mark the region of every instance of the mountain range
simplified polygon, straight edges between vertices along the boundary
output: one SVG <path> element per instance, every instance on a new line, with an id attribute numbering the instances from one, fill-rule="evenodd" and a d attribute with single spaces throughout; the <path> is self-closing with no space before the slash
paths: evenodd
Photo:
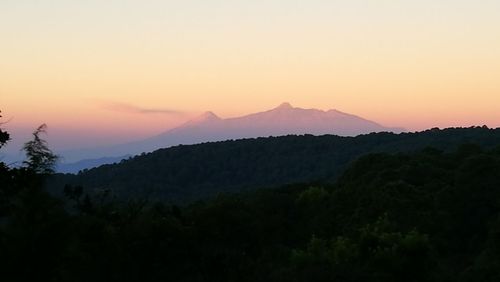
<path id="1" fill-rule="evenodd" d="M 124 156 L 134 155 L 182 144 L 187 145 L 208 142 L 247 138 L 308 134 L 316 135 L 331 134 L 341 136 L 353 136 L 375 132 L 404 132 L 402 128 L 385 127 L 377 123 L 360 117 L 335 110 L 324 111 L 316 109 L 306 109 L 294 107 L 288 103 L 283 103 L 276 108 L 266 111 L 247 115 L 240 117 L 224 119 L 211 112 L 207 112 L 177 127 L 153 137 L 134 142 L 99 148 L 69 151 L 62 153 L 64 160 L 69 163 L 61 163 L 57 169 L 61 172 L 77 172 L 82 169 L 93 167 L 103 164 L 119 161 Z"/>

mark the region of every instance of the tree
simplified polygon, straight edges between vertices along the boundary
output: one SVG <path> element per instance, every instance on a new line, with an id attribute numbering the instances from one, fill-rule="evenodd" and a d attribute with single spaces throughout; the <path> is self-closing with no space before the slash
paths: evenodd
<path id="1" fill-rule="evenodd" d="M 44 174 L 50 174 L 54 172 L 54 167 L 58 159 L 58 158 L 48 147 L 46 140 L 43 139 L 39 136 L 43 133 L 46 133 L 47 128 L 46 124 L 41 124 L 33 133 L 34 139 L 24 144 L 23 149 L 26 153 L 27 159 L 23 163 L 30 169 L 37 173 Z"/>
<path id="2" fill-rule="evenodd" d="M 6 144 L 9 140 L 10 139 L 10 135 L 7 132 L 3 131 L 0 127 L 0 148 Z M 0 113 L 0 118 L 2 117 L 1 114 L 1 110 Z M 0 123 L 1 126 L 4 123 Z"/>

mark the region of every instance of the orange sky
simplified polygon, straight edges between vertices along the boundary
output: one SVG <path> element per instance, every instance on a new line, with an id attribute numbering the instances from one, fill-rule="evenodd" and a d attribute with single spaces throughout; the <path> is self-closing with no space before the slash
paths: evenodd
<path id="1" fill-rule="evenodd" d="M 420 0 L 281 1 L 275 0 L 235 1 L 179 1 L 137 0 L 39 1 L 5 0 L 0 2 L 0 108 L 9 122 L 5 127 L 16 133 L 27 132 L 45 121 L 61 147 L 74 147 L 142 138 L 177 125 L 202 111 L 211 110 L 225 118 L 268 109 L 286 101 L 303 108 L 335 109 L 359 115 L 386 125 L 418 130 L 433 127 L 481 125 L 500 127 L 500 16 L 500 1 L 486 0 Z"/>

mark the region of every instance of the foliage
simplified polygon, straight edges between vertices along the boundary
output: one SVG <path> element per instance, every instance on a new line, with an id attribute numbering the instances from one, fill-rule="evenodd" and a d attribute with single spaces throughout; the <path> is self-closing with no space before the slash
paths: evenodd
<path id="1" fill-rule="evenodd" d="M 338 237 L 330 240 L 320 239 L 313 236 L 306 249 L 293 251 L 291 261 L 299 281 L 311 281 L 310 277 L 317 277 L 312 281 L 378 281 L 382 282 L 397 281 L 430 281 L 433 269 L 436 265 L 432 256 L 432 247 L 427 236 L 414 230 L 407 233 L 395 232 L 388 230 L 387 218 L 381 218 L 373 224 L 369 224 L 360 229 L 352 238 Z"/>
<path id="2" fill-rule="evenodd" d="M 40 136 L 41 134 L 46 133 L 47 126 L 43 124 L 36 129 L 33 133 L 33 140 L 26 142 L 22 149 L 26 152 L 27 160 L 23 162 L 29 169 L 41 174 L 50 174 L 54 172 L 54 168 L 58 158 L 48 147 L 46 140 L 42 139 Z"/>
<path id="3" fill-rule="evenodd" d="M 181 206 L 135 199 L 126 202 L 100 196 L 80 186 L 67 185 L 63 191 L 67 198 L 64 203 L 47 193 L 44 186 L 44 175 L 32 169 L 0 167 L 0 270 L 3 281 L 221 281 L 290 281 L 294 282 L 345 281 L 499 281 L 500 271 L 500 147 L 491 149 L 465 143 L 452 151 L 429 148 L 409 153 L 381 153 L 365 155 L 349 165 L 335 182 L 327 181 L 308 184 L 292 184 L 269 189 L 249 189 L 242 193 L 219 194 L 212 199 Z"/>
<path id="4" fill-rule="evenodd" d="M 139 198 L 165 201 L 177 204 L 183 204 L 202 199 L 214 198 L 218 193 L 232 192 L 239 193 L 262 187 L 271 187 L 295 183 L 313 182 L 334 183 L 351 162 L 368 153 L 383 153 L 413 152 L 432 146 L 436 152 L 428 152 L 432 154 L 441 151 L 449 152 L 457 149 L 459 145 L 466 143 L 475 143 L 489 149 L 500 143 L 500 129 L 491 129 L 480 127 L 471 128 L 454 128 L 442 130 L 434 129 L 422 132 L 398 134 L 386 133 L 376 133 L 354 137 L 342 137 L 330 135 L 318 136 L 311 135 L 274 137 L 218 142 L 161 149 L 155 152 L 134 157 L 117 164 L 107 165 L 81 172 L 77 175 L 59 175 L 53 179 L 51 186 L 52 191 L 61 191 L 66 183 L 85 187 L 88 192 L 105 189 L 110 190 L 115 197 L 125 200 Z"/>
<path id="5" fill-rule="evenodd" d="M 4 131 L 0 128 L 0 148 L 2 147 L 9 141 L 10 137 L 9 133 Z M 0 118 L 2 117 L 1 112 L 0 110 Z M 1 123 L 0 123 L 1 126 L 3 124 Z"/>

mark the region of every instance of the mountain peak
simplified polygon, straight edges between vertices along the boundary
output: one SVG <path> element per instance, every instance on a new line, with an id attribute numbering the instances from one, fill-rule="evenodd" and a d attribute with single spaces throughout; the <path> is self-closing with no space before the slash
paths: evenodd
<path id="1" fill-rule="evenodd" d="M 221 119 L 217 116 L 217 115 L 210 111 L 208 111 L 193 119 L 192 122 L 197 122 L 195 123 L 210 121 L 216 121 Z"/>
<path id="2" fill-rule="evenodd" d="M 281 104 L 275 109 L 291 109 L 293 108 L 291 104 L 287 102 L 285 102 Z"/>

